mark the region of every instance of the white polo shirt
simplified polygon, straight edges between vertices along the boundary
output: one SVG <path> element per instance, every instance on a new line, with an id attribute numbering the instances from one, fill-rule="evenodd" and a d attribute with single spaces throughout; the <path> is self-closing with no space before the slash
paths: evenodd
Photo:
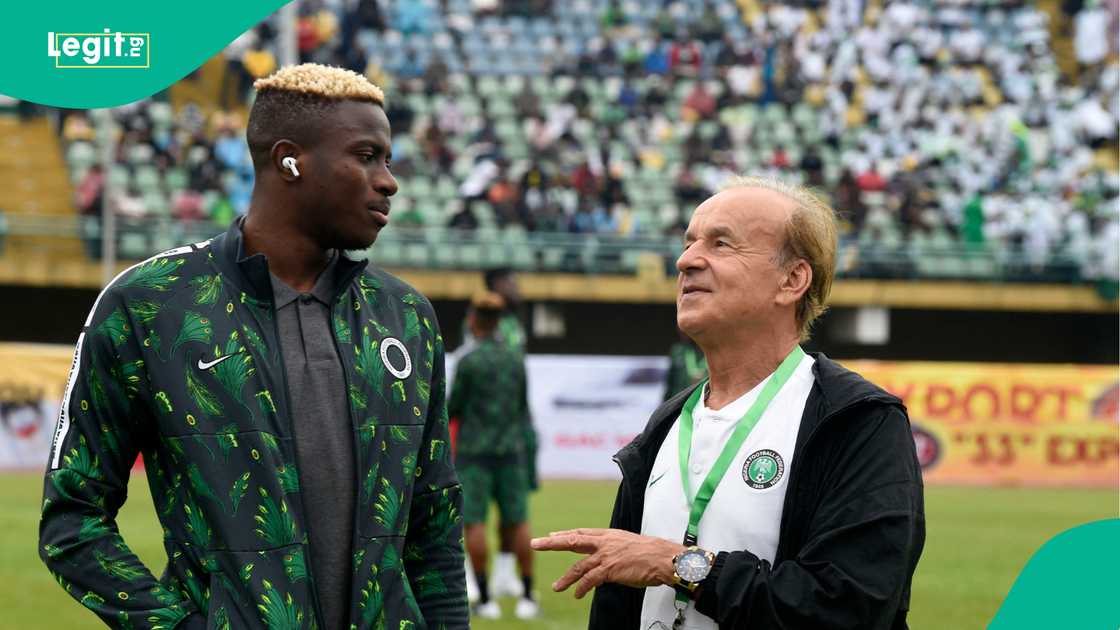
<path id="1" fill-rule="evenodd" d="M 773 562 L 778 543 L 783 504 L 802 415 L 814 380 L 812 369 L 814 359 L 807 354 L 771 403 L 747 438 L 716 489 L 699 524 L 698 546 L 711 552 L 748 550 L 760 558 Z M 688 523 L 690 509 L 681 483 L 678 447 L 680 420 L 678 416 L 657 454 L 646 489 L 641 534 L 681 542 Z M 690 494 L 694 495 L 715 462 L 738 422 L 758 397 L 773 373 L 746 394 L 719 410 L 711 410 L 700 400 L 693 412 L 693 433 L 689 467 Z M 671 628 L 676 614 L 674 590 L 668 586 L 645 588 L 640 630 L 648 630 L 658 621 Z M 696 611 L 690 602 L 684 618 L 684 628 L 691 630 L 717 630 L 716 621 Z"/>

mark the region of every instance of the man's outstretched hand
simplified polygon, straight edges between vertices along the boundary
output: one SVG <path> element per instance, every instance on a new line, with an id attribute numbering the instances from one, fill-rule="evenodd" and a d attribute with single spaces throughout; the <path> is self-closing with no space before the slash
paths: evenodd
<path id="1" fill-rule="evenodd" d="M 552 584 L 554 591 L 561 592 L 577 582 L 575 597 L 581 598 L 599 585 L 608 582 L 634 587 L 643 587 L 672 584 L 674 575 L 673 558 L 685 549 L 683 545 L 659 538 L 641 535 L 617 529 L 593 528 L 582 528 L 551 533 L 548 537 L 532 539 L 531 546 L 535 551 L 569 551 L 588 555 L 571 567 L 562 577 Z"/>

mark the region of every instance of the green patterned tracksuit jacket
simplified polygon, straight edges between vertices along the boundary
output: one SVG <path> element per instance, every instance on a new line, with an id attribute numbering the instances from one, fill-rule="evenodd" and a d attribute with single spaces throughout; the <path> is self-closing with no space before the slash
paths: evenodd
<path id="1" fill-rule="evenodd" d="M 315 629 L 321 618 L 308 558 L 308 541 L 291 419 L 267 265 L 263 256 L 243 257 L 239 225 L 235 223 L 228 232 L 206 242 L 169 251 L 124 272 L 99 296 L 80 336 L 48 463 L 40 529 L 40 555 L 63 588 L 112 627 L 168 629 L 195 611 L 205 616 L 208 628 Z M 333 333 L 347 381 L 357 467 L 350 628 L 399 630 L 467 627 L 460 487 L 449 457 L 442 340 L 430 303 L 392 275 L 341 258 L 350 275 L 332 304 Z M 129 470 L 142 452 L 169 562 L 159 581 L 139 562 L 117 530 L 115 518 L 126 497 Z"/>
<path id="2" fill-rule="evenodd" d="M 526 379 L 523 356 L 496 338 L 485 338 L 476 342 L 474 348 L 460 360 L 448 405 L 449 411 L 460 418 L 460 429 L 458 434 L 457 455 L 464 456 L 524 457 L 527 447 L 525 426 L 529 421 Z"/>

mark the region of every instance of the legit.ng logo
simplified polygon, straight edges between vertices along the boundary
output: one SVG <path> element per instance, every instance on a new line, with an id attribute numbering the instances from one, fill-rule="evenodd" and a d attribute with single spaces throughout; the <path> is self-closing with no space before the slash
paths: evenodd
<path id="1" fill-rule="evenodd" d="M 76 33 L 48 32 L 48 56 L 53 58 L 55 67 L 62 69 L 94 68 L 101 69 L 142 69 L 150 67 L 151 57 L 151 33 L 138 33 L 112 32 L 106 27 L 101 33 Z"/>

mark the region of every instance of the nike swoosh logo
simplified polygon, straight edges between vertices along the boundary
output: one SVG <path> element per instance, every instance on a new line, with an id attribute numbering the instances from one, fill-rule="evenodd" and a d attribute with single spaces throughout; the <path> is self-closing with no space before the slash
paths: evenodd
<path id="1" fill-rule="evenodd" d="M 198 369 L 204 371 L 214 367 L 227 359 L 231 358 L 240 353 L 233 353 L 218 358 L 209 362 L 205 361 L 200 357 L 197 364 Z"/>
<path id="2" fill-rule="evenodd" d="M 648 484 L 647 489 L 656 483 L 663 477 L 667 474 L 667 472 L 663 472 L 663 473 L 655 478 Z"/>

